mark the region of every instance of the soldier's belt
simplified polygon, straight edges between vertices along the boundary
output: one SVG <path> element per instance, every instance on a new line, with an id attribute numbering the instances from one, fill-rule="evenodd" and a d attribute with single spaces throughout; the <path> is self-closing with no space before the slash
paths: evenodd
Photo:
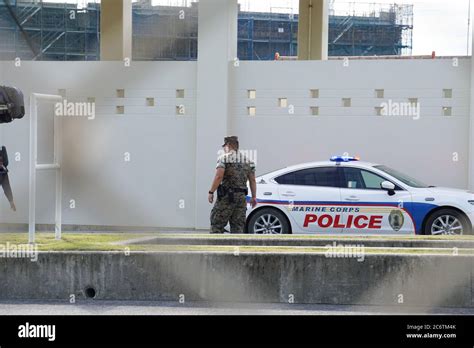
<path id="1" fill-rule="evenodd" d="M 229 201 L 232 202 L 234 201 L 234 193 L 243 193 L 248 194 L 248 190 L 246 187 L 245 189 L 241 188 L 232 188 L 221 186 L 220 185 L 217 191 L 218 198 L 223 198 L 223 197 L 228 195 L 229 197 Z"/>

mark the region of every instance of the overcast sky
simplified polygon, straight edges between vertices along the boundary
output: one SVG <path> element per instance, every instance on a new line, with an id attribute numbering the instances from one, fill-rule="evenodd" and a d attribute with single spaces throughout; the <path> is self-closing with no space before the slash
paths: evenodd
<path id="1" fill-rule="evenodd" d="M 413 34 L 413 55 L 426 54 L 430 54 L 435 50 L 437 55 L 462 55 L 471 54 L 472 36 L 472 26 L 469 35 L 469 53 L 467 53 L 468 35 L 468 16 L 469 0 L 397 0 L 395 3 L 402 4 L 402 3 L 413 4 L 413 10 L 414 14 L 413 23 L 414 27 Z M 392 3 L 395 1 L 382 0 L 376 0 L 377 3 Z M 471 13 L 473 12 L 474 2 L 471 3 Z"/>

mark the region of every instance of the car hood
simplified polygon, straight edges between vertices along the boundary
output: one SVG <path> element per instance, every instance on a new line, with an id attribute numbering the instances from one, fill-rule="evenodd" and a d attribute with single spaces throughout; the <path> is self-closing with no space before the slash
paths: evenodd
<path id="1" fill-rule="evenodd" d="M 474 199 L 474 195 L 473 192 L 464 189 L 460 189 L 445 187 L 435 187 L 431 188 L 427 188 L 426 191 L 433 194 L 447 195 L 450 196 L 466 196 L 470 199 Z"/>
<path id="2" fill-rule="evenodd" d="M 427 189 L 432 192 L 451 193 L 470 193 L 469 191 L 464 189 L 460 189 L 445 187 L 431 187 Z"/>

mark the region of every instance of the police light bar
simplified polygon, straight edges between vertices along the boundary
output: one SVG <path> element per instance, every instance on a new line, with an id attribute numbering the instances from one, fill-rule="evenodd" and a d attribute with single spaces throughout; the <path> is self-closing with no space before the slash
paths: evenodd
<path id="1" fill-rule="evenodd" d="M 340 156 L 335 156 L 331 157 L 330 161 L 339 163 L 341 162 L 345 162 L 358 161 L 361 159 L 358 157 Z"/>

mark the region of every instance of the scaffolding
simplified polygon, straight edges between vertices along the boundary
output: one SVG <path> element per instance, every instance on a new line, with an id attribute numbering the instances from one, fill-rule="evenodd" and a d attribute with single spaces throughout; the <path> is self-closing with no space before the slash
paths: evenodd
<path id="1" fill-rule="evenodd" d="M 57 3 L 34 0 L 0 0 L 0 60 L 12 60 L 16 58 L 27 60 L 99 60 L 99 20 L 100 4 L 91 1 L 85 2 L 79 0 L 76 4 L 70 3 Z"/>
<path id="2" fill-rule="evenodd" d="M 195 60 L 197 56 L 198 12 L 197 1 L 182 0 L 182 1 L 171 0 L 165 1 L 161 0 L 159 6 L 153 6 L 151 0 L 140 0 L 132 4 L 132 23 L 133 28 L 132 33 L 133 37 L 132 44 L 133 59 L 142 61 L 151 60 Z"/>
<path id="3" fill-rule="evenodd" d="M 413 16 L 413 5 L 405 4 L 400 5 L 394 4 L 358 3 L 331 2 L 329 34 L 328 42 L 330 55 L 335 56 L 367 56 L 390 55 L 411 55 L 412 51 Z"/>
<path id="4" fill-rule="evenodd" d="M 257 12 L 240 12 L 238 24 L 238 53 L 239 59 L 246 60 L 269 60 L 273 59 L 276 52 L 284 56 L 297 56 L 298 16 L 293 14 L 289 11 L 286 13 L 282 13 L 277 9 L 272 8 L 269 13 Z"/>
<path id="5" fill-rule="evenodd" d="M 100 28 L 100 4 L 92 0 L 78 0 L 74 3 L 57 3 L 35 0 L 0 0 L 0 60 L 12 60 L 16 58 L 42 60 L 100 60 L 99 32 Z M 390 55 L 412 55 L 413 5 L 391 5 L 368 3 L 330 1 L 328 46 L 329 56 L 367 56 Z M 197 60 L 198 10 L 197 0 L 139 0 L 133 3 L 133 60 Z M 298 10 L 296 6 L 269 7 L 266 12 L 239 11 L 238 28 L 238 58 L 244 60 L 273 60 L 277 52 L 282 56 L 297 56 Z M 75 18 L 71 20 L 71 13 Z"/>

